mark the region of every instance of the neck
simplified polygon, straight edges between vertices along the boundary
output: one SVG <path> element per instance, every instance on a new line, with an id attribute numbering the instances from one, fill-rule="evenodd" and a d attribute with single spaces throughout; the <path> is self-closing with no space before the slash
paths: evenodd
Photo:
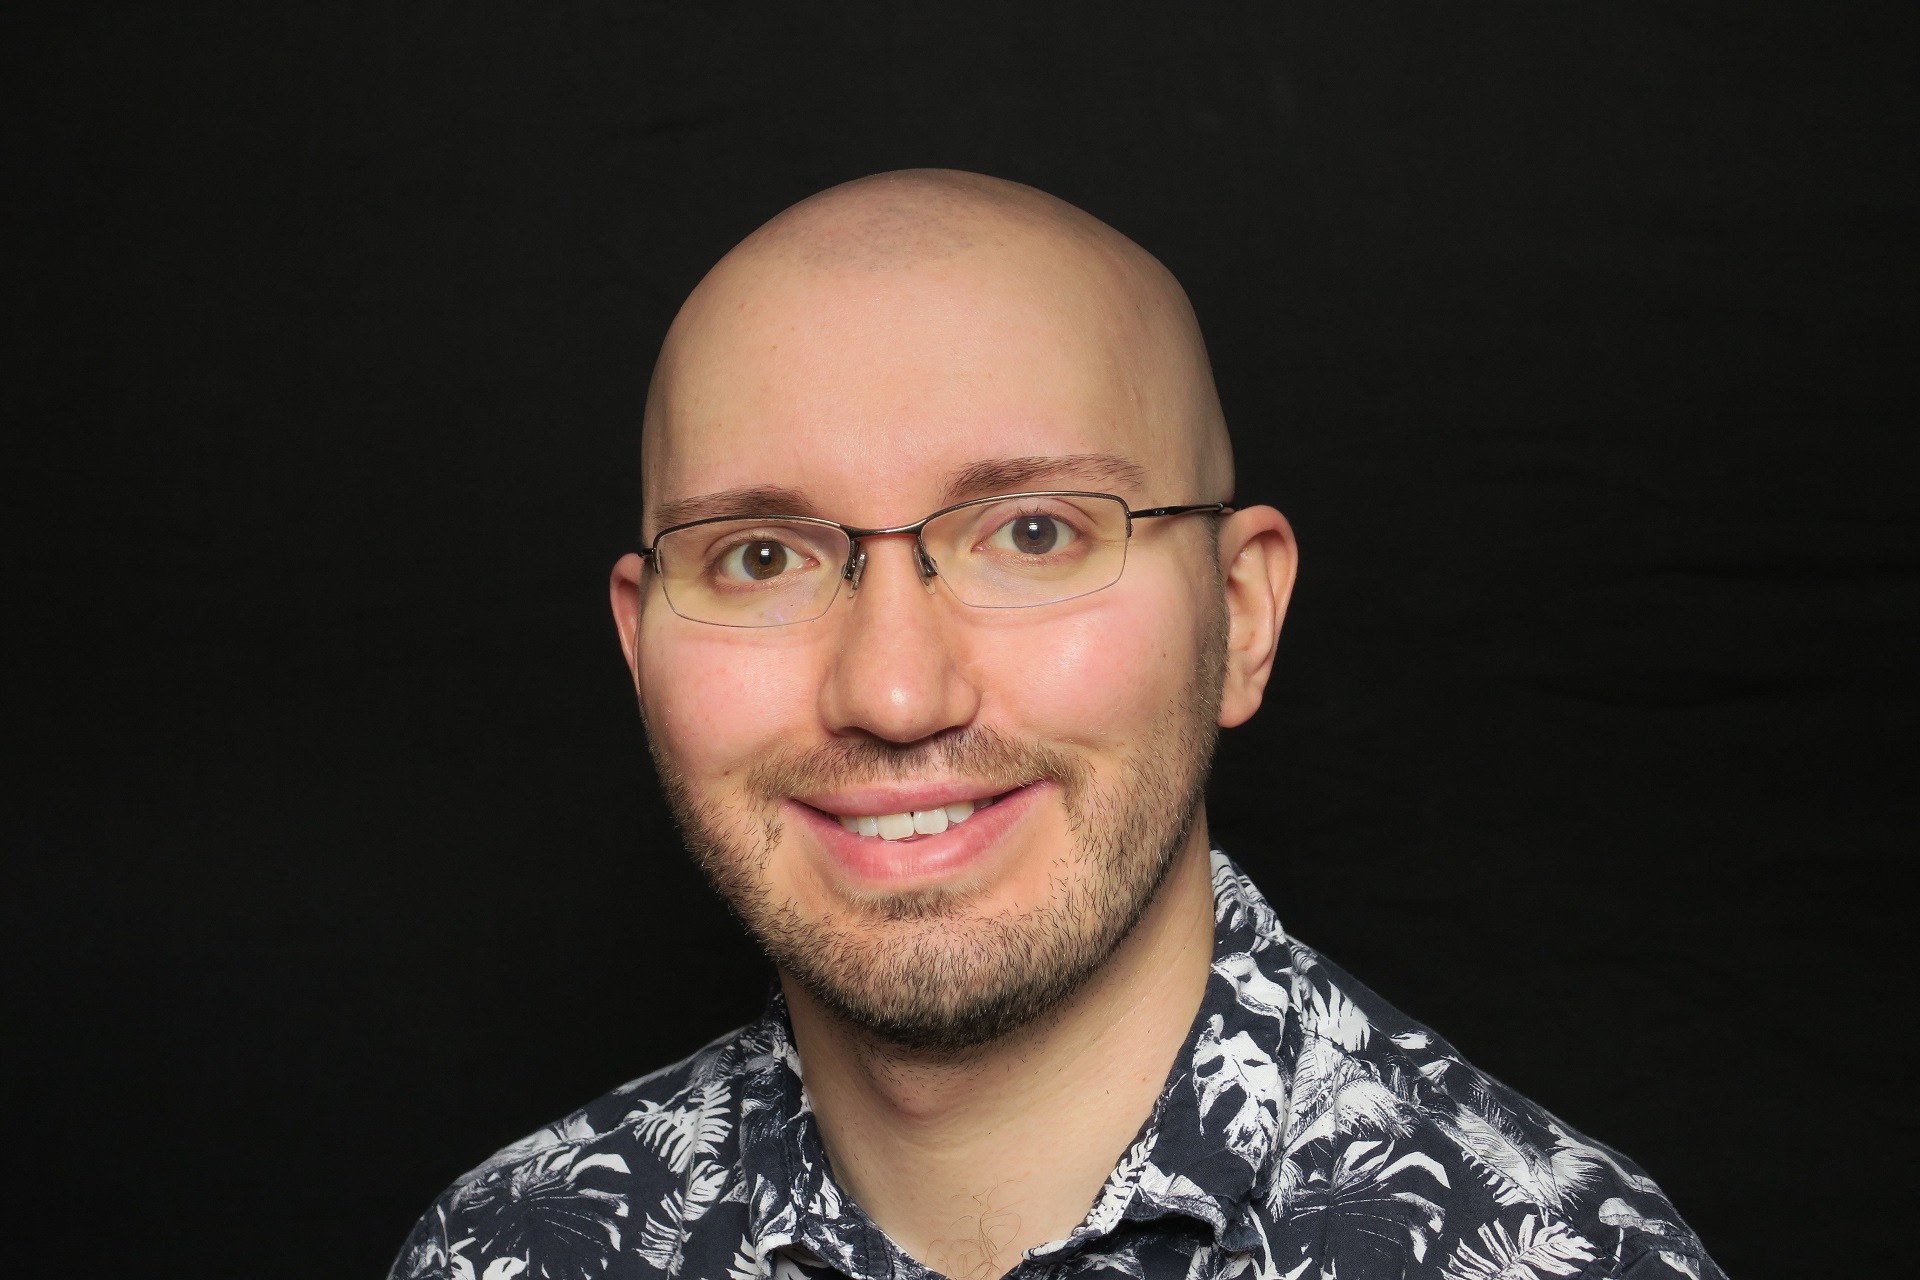
<path id="1" fill-rule="evenodd" d="M 1103 1183 L 1150 1113 L 1201 1002 L 1212 958 L 1213 922 L 1208 843 L 1202 821 L 1178 856 L 1146 914 L 1105 965 L 1063 1006 L 1014 1035 L 956 1058 L 918 1055 L 876 1042 L 827 1013 L 803 988 L 782 975 L 809 1095 L 838 1181 L 892 1239 L 921 1262 L 957 1280 L 995 1280 L 1020 1261 L 1022 1250 L 1064 1236 L 1081 1222 Z"/>

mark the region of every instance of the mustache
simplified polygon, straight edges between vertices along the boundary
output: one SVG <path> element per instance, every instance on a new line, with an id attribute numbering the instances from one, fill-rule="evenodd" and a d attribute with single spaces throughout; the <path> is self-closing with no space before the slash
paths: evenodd
<path id="1" fill-rule="evenodd" d="M 772 804 L 793 795 L 883 781 L 911 780 L 932 776 L 950 776 L 986 784 L 999 793 L 1044 780 L 1061 784 L 1070 796 L 1079 790 L 1086 771 L 1079 759 L 1056 749 L 1018 741 L 982 725 L 912 744 L 900 745 L 873 738 L 837 740 L 808 749 L 784 752 L 755 764 L 746 781 L 749 793 Z"/>

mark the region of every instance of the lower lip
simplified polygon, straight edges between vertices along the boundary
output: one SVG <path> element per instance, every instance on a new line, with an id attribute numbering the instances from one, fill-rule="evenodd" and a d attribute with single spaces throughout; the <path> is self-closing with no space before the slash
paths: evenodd
<path id="1" fill-rule="evenodd" d="M 787 800 L 786 805 L 814 834 L 841 875 L 859 887 L 898 891 L 931 887 L 978 870 L 1005 835 L 1037 801 L 1038 795 L 1053 784 L 1042 782 L 1028 785 L 1006 794 L 940 834 L 918 836 L 908 840 L 890 841 L 847 831 L 836 818 L 804 804 Z"/>

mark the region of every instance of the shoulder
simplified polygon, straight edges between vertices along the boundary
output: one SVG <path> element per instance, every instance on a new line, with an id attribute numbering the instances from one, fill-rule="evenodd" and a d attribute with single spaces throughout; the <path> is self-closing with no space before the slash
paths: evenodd
<path id="1" fill-rule="evenodd" d="M 1407 1016 L 1310 948 L 1289 938 L 1285 944 L 1299 1029 L 1284 1149 L 1297 1212 L 1368 1191 L 1397 1222 L 1398 1246 L 1444 1275 L 1470 1277 L 1528 1274 L 1591 1277 L 1720 1277 L 1719 1271 L 1653 1179 L 1624 1156 L 1584 1136 L 1537 1104 L 1466 1061 L 1444 1038 Z"/>
<path id="2" fill-rule="evenodd" d="M 646 1256 L 649 1233 L 669 1238 L 654 1243 L 667 1252 L 679 1243 L 690 1197 L 705 1207 L 725 1197 L 736 1169 L 742 1080 L 766 1047 L 756 1044 L 761 1023 L 731 1033 L 679 1062 L 621 1086 L 567 1116 L 502 1149 L 455 1181 L 421 1216 L 394 1263 L 390 1280 L 433 1280 L 530 1274 L 601 1274 L 621 1254 Z"/>

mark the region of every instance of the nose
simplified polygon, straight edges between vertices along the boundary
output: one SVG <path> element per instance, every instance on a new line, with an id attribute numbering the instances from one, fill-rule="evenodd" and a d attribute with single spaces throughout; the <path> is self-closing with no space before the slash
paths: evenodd
<path id="1" fill-rule="evenodd" d="M 832 637 L 834 652 L 821 692 L 820 710 L 826 729 L 837 734 L 862 733 L 900 744 L 916 742 L 970 723 L 979 707 L 978 691 L 964 670 L 950 602 L 927 589 L 936 581 L 924 572 L 915 540 L 908 536 L 870 539 L 855 554 L 857 591 L 845 592 L 835 611 L 839 625 Z"/>

